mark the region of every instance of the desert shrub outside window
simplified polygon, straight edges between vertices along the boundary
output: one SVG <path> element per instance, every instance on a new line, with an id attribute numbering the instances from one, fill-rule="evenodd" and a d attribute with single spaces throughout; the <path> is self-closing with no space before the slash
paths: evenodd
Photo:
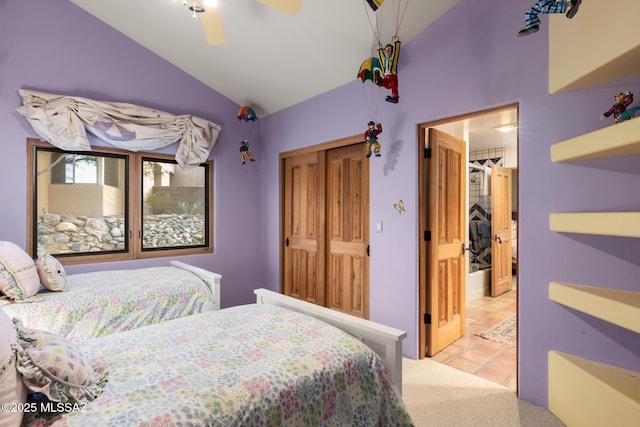
<path id="1" fill-rule="evenodd" d="M 30 252 L 34 257 L 43 252 L 52 254 L 66 264 L 209 253 L 213 252 L 213 165 L 211 160 L 191 168 L 182 169 L 171 155 L 132 152 L 105 148 L 96 148 L 89 152 L 62 151 L 43 141 L 29 140 L 28 197 Z"/>
<path id="2" fill-rule="evenodd" d="M 142 251 L 172 248 L 201 247 L 208 245 L 207 220 L 207 208 L 206 167 L 199 167 L 182 170 L 174 160 L 160 160 L 156 158 L 142 157 L 142 164 L 141 184 L 142 192 Z"/>

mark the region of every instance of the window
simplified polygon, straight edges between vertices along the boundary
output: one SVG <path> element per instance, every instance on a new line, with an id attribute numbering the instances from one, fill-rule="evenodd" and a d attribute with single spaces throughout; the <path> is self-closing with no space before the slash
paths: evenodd
<path id="1" fill-rule="evenodd" d="M 141 178 L 142 200 L 142 220 L 141 231 L 142 240 L 141 251 L 163 250 L 168 248 L 207 247 L 209 242 L 208 231 L 208 208 L 206 167 L 200 167 L 184 170 L 180 168 L 174 160 L 163 160 L 145 156 L 141 158 L 142 170 Z"/>
<path id="2" fill-rule="evenodd" d="M 56 256 L 67 264 L 207 253 L 212 252 L 213 173 L 211 160 L 191 169 L 182 169 L 170 155 L 139 153 L 103 148 L 87 152 L 62 151 L 44 142 L 29 139 L 29 175 L 30 179 L 28 203 L 30 252 L 34 256 L 43 251 Z"/>

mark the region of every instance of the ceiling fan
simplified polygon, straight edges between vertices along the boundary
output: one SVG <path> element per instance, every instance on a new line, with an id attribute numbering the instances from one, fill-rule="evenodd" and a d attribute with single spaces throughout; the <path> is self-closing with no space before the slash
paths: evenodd
<path id="1" fill-rule="evenodd" d="M 226 38 L 219 9 L 217 6 L 218 0 L 183 0 L 183 2 L 193 13 L 193 18 L 200 17 L 207 40 L 209 45 L 221 45 L 226 43 Z M 296 15 L 300 7 L 302 0 L 256 0 L 262 3 L 281 11 L 290 15 Z"/>

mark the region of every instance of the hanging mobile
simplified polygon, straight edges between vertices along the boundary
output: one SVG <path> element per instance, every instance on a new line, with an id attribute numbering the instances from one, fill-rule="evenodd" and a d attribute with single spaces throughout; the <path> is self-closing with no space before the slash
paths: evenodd
<path id="1" fill-rule="evenodd" d="M 252 153 L 249 150 L 249 145 L 250 145 L 248 140 L 244 140 L 240 142 L 240 149 L 242 164 L 244 165 L 246 161 L 245 157 L 249 156 L 250 161 L 254 162 L 255 160 Z"/>
<path id="2" fill-rule="evenodd" d="M 365 154 L 367 158 L 371 157 L 373 150 L 373 154 L 377 157 L 380 157 L 381 144 L 378 140 L 378 136 L 382 131 L 382 125 L 378 122 L 370 121 L 368 124 L 368 128 L 365 132 L 364 135 L 366 146 Z"/>
<path id="3" fill-rule="evenodd" d="M 243 105 L 239 110 L 237 114 L 238 120 L 247 122 L 251 121 L 255 121 L 257 117 L 253 108 L 248 105 Z M 250 144 L 248 140 L 242 140 L 240 143 L 240 149 L 242 164 L 244 165 L 246 162 L 246 157 L 248 156 L 250 161 L 254 162 L 255 160 L 253 155 L 249 149 Z"/>
<path id="4" fill-rule="evenodd" d="M 380 23 L 383 19 L 372 19 L 367 11 L 367 15 L 373 33 L 378 45 L 377 56 L 381 72 L 380 79 L 376 84 L 385 88 L 391 90 L 391 94 L 385 97 L 385 101 L 392 103 L 398 103 L 399 101 L 397 68 L 401 45 L 398 33 L 408 5 L 408 1 L 394 0 L 394 6 L 395 32 L 391 42 L 383 45 L 381 38 L 381 32 Z M 380 14 L 383 10 L 382 1 L 363 0 L 376 13 Z M 376 26 L 372 23 L 375 20 Z"/>

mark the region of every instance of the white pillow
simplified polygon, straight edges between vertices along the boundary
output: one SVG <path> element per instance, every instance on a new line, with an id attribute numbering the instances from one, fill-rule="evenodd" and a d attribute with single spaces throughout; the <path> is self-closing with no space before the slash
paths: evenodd
<path id="1" fill-rule="evenodd" d="M 42 255 L 35 262 L 36 267 L 39 277 L 40 283 L 49 290 L 54 291 L 64 291 L 66 287 L 66 273 L 63 266 L 56 258 L 49 254 Z"/>
<path id="2" fill-rule="evenodd" d="M 40 286 L 40 279 L 34 261 L 23 249 L 11 242 L 7 241 L 0 241 L 0 291 L 4 293 L 8 298 L 16 300 L 21 300 L 29 298 L 37 294 Z"/>

